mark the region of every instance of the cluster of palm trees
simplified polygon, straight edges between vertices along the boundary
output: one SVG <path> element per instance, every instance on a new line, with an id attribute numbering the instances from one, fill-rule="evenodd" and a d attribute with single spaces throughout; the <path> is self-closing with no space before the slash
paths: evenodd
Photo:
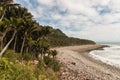
<path id="1" fill-rule="evenodd" d="M 0 58 L 3 54 L 8 48 L 13 49 L 14 49 L 14 51 L 21 54 L 26 53 L 34 53 L 35 56 L 38 57 L 40 53 L 42 57 L 42 59 L 47 52 L 49 55 L 49 48 L 50 46 L 47 40 L 47 38 L 46 36 L 51 33 L 51 27 L 47 26 L 42 26 L 34 20 L 32 15 L 26 8 L 22 7 L 18 4 L 13 3 L 13 0 L 0 0 Z"/>

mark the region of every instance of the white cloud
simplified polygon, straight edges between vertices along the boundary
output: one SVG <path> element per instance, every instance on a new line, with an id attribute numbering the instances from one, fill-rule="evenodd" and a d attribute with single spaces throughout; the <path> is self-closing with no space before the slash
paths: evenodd
<path id="1" fill-rule="evenodd" d="M 67 35 L 75 37 L 90 39 L 97 41 L 120 41 L 120 37 L 119 38 L 118 34 L 120 35 L 120 4 L 120 0 L 35 0 L 37 1 L 39 5 L 35 8 L 34 8 L 31 6 L 35 3 L 30 3 L 30 1 L 28 0 L 24 0 L 30 5 L 27 5 L 27 6 L 34 16 L 34 18 L 38 18 L 40 19 L 40 23 L 45 24 L 53 25 L 55 28 L 59 28 L 63 30 Z M 49 21 L 44 21 L 44 20 L 48 20 Z M 20 2 L 17 0 L 16 0 L 16 1 Z M 114 39 L 113 37 L 114 35 Z"/>
<path id="2" fill-rule="evenodd" d="M 112 9 L 113 12 L 120 12 L 120 0 L 111 0 L 110 4 L 107 5 Z"/>
<path id="3" fill-rule="evenodd" d="M 116 24 L 117 25 L 102 25 L 95 27 L 97 26 L 91 27 L 93 28 L 88 28 L 79 33 L 83 39 L 85 37 L 88 39 L 92 39 L 98 41 L 120 41 L 119 35 L 120 33 L 119 29 L 120 31 L 120 27 L 119 26 L 120 24 Z M 78 37 L 80 37 L 79 35 Z"/>

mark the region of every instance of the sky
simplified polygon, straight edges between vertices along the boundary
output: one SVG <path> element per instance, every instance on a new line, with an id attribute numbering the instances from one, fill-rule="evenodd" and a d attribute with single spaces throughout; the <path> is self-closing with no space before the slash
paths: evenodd
<path id="1" fill-rule="evenodd" d="M 57 28 L 61 29 L 64 33 L 70 37 L 75 37 L 84 39 L 88 39 L 93 40 L 97 42 L 120 42 L 120 0 L 13 0 L 17 3 L 21 3 L 20 4 L 28 9 L 33 15 L 35 20 L 37 20 L 40 24 L 45 25 L 49 25 L 55 28 Z"/>

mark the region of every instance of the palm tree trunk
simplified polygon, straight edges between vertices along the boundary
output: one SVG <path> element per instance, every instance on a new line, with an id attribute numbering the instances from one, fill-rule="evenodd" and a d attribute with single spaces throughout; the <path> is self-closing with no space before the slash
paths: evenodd
<path id="1" fill-rule="evenodd" d="M 43 59 L 43 56 L 42 58 L 43 54 L 43 50 L 41 50 L 41 59 Z M 37 58 L 39 56 L 38 54 Z"/>
<path id="2" fill-rule="evenodd" d="M 44 57 L 44 52 L 43 54 L 44 49 L 42 49 L 41 56 L 42 61 Z"/>
<path id="3" fill-rule="evenodd" d="M 28 53 L 29 49 L 29 47 L 26 48 L 26 53 Z"/>
<path id="4" fill-rule="evenodd" d="M 6 37 L 7 30 L 3 35 L 1 39 L 1 51 L 3 48 L 3 42 L 5 35 Z"/>
<path id="5" fill-rule="evenodd" d="M 16 46 L 17 38 L 17 34 L 15 37 L 14 47 L 14 51 L 16 51 L 15 48 L 16 50 Z"/>
<path id="6" fill-rule="evenodd" d="M 3 54 L 7 49 L 13 40 L 15 36 L 16 32 L 16 30 L 13 34 L 12 38 L 10 40 L 3 49 L 0 53 L 0 58 Z"/>
<path id="7" fill-rule="evenodd" d="M 21 54 L 22 54 L 25 42 L 25 36 L 24 36 L 21 48 L 20 53 Z"/>
<path id="8" fill-rule="evenodd" d="M 0 19 L 0 23 L 3 19 L 5 14 L 5 9 L 1 18 Z"/>

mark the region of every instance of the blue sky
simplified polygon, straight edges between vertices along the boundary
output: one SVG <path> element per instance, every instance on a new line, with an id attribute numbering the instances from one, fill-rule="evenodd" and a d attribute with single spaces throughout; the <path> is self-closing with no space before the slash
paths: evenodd
<path id="1" fill-rule="evenodd" d="M 19 3 L 23 6 L 29 9 L 29 10 L 34 16 L 34 17 L 40 24 L 45 25 L 50 25 L 54 27 L 54 28 L 58 28 L 60 29 L 69 36 L 72 37 L 76 37 L 80 38 L 89 39 L 100 42 L 100 41 L 113 42 L 120 42 L 120 4 L 120 0 L 13 0 L 18 3 Z"/>

